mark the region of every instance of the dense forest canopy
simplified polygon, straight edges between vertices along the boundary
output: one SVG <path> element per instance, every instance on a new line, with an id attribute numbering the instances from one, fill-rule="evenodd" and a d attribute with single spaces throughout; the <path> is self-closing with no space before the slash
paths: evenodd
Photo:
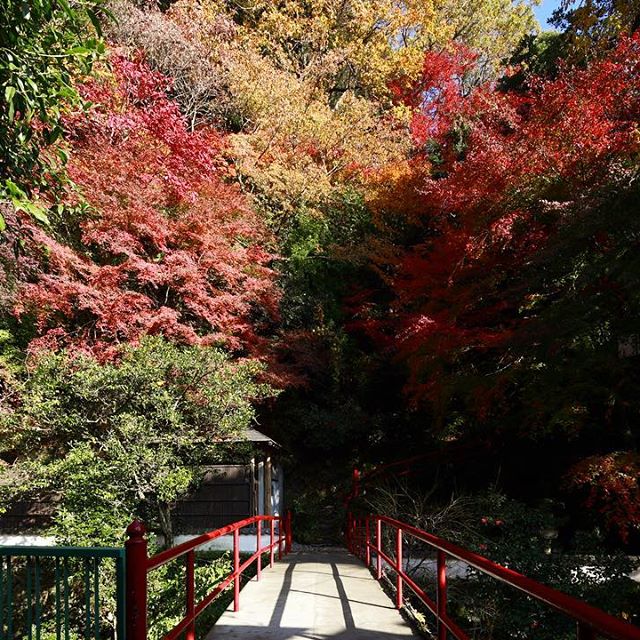
<path id="1" fill-rule="evenodd" d="M 6 499 L 49 492 L 61 500 L 54 530 L 62 539 L 106 543 L 117 538 L 126 519 L 138 514 L 166 533 L 172 504 L 198 482 L 197 465 L 221 457 L 220 447 L 201 447 L 256 421 L 287 450 L 290 493 L 300 526 L 337 499 L 352 470 L 428 452 L 442 452 L 442 462 L 431 482 L 434 505 L 452 494 L 472 495 L 488 509 L 549 508 L 565 548 L 575 548 L 585 531 L 609 550 L 640 550 L 640 293 L 638 159 L 640 148 L 640 8 L 637 2 L 563 2 L 554 15 L 555 31 L 541 31 L 529 3 L 519 0 L 363 0 L 199 0 L 37 0 L 4 3 L 0 11 L 0 373 L 1 490 Z M 93 481 L 110 487 L 96 505 L 86 503 L 85 465 L 94 465 Z M 455 447 L 468 447 L 478 455 L 456 466 Z M 126 482 L 134 465 L 146 470 L 135 488 Z M 106 508 L 115 493 L 121 496 L 117 510 Z"/>

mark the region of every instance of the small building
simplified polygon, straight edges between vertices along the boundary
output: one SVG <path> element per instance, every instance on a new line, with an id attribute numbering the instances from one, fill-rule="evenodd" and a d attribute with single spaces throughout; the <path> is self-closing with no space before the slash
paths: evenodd
<path id="1" fill-rule="evenodd" d="M 243 438 L 232 442 L 249 442 L 255 445 L 255 453 L 248 464 L 234 464 L 212 465 L 206 468 L 204 479 L 195 492 L 177 504 L 173 513 L 174 521 L 174 530 L 179 534 L 199 534 L 256 515 L 279 515 L 283 513 L 283 497 L 284 481 L 282 468 L 278 463 L 278 455 L 280 447 L 276 442 L 256 429 L 250 428 L 243 434 Z"/>
<path id="2" fill-rule="evenodd" d="M 250 459 L 245 456 L 243 462 L 237 463 L 210 465 L 205 468 L 203 481 L 193 493 L 177 503 L 171 515 L 176 544 L 194 536 L 255 515 L 281 515 L 283 511 L 284 487 L 284 475 L 278 459 L 282 448 L 275 441 L 256 429 L 250 427 L 238 439 L 227 441 L 231 445 L 238 443 L 248 443 L 252 445 Z M 49 497 L 14 502 L 0 517 L 0 545 L 46 545 L 54 543 L 52 539 L 43 535 L 52 520 L 56 507 L 56 499 Z M 220 538 L 210 548 L 223 549 L 230 548 L 230 540 Z M 243 536 L 242 547 L 248 550 L 255 544 L 255 536 Z"/>

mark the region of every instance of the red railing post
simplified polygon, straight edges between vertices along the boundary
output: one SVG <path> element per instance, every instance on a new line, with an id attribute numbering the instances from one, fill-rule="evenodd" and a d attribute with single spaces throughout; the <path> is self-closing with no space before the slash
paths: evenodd
<path id="1" fill-rule="evenodd" d="M 366 565 L 368 569 L 371 564 L 371 560 L 370 537 L 370 518 L 367 516 L 365 520 L 365 553 Z"/>
<path id="2" fill-rule="evenodd" d="M 256 580 L 259 581 L 261 577 L 262 563 L 262 547 L 261 543 L 262 529 L 262 521 L 258 519 L 257 524 L 257 533 L 256 552 L 258 553 L 257 560 L 257 565 Z"/>
<path id="3" fill-rule="evenodd" d="M 360 480 L 361 476 L 360 471 L 354 467 L 352 477 L 352 497 L 358 497 L 360 493 Z"/>
<path id="4" fill-rule="evenodd" d="M 193 619 L 195 612 L 195 550 L 190 550 L 186 556 L 186 615 L 193 618 L 186 628 L 185 640 L 195 640 L 195 619 Z"/>
<path id="5" fill-rule="evenodd" d="M 403 602 L 403 582 L 402 578 L 403 564 L 403 542 L 402 529 L 398 527 L 396 534 L 396 561 L 397 565 L 396 568 L 397 572 L 396 587 L 396 606 L 398 609 L 402 608 Z"/>
<path id="6" fill-rule="evenodd" d="M 358 535 L 358 520 L 353 515 L 351 511 L 347 515 L 347 528 L 346 541 L 348 550 L 354 555 L 360 558 Z M 352 489 L 350 497 L 350 500 L 358 497 L 360 493 L 360 484 L 361 476 L 360 471 L 355 467 L 352 472 Z"/>
<path id="7" fill-rule="evenodd" d="M 284 519 L 281 517 L 279 517 L 278 522 L 278 561 L 282 560 L 283 548 L 283 541 Z"/>
<path id="8" fill-rule="evenodd" d="M 286 535 L 285 546 L 285 554 L 289 554 L 291 552 L 292 544 L 292 513 L 290 509 L 286 513 L 286 524 L 285 531 Z"/>
<path id="9" fill-rule="evenodd" d="M 437 606 L 438 618 L 437 622 L 438 640 L 447 640 L 447 629 L 442 620 L 445 615 L 446 617 L 447 595 L 446 557 L 444 552 L 440 550 L 437 553 Z"/>
<path id="10" fill-rule="evenodd" d="M 353 515 L 352 516 L 351 539 L 352 549 L 352 553 L 356 556 L 358 556 L 358 544 L 357 537 L 358 533 L 357 528 L 357 517 Z"/>
<path id="11" fill-rule="evenodd" d="M 234 611 L 238 613 L 240 606 L 240 575 L 239 571 L 240 563 L 240 553 L 239 530 L 237 527 L 233 533 L 233 542 L 234 564 Z"/>
<path id="12" fill-rule="evenodd" d="M 357 517 L 353 516 L 352 519 L 352 541 L 353 551 L 354 555 L 358 556 L 358 521 Z"/>
<path id="13" fill-rule="evenodd" d="M 270 523 L 270 568 L 272 568 L 274 563 L 274 532 L 275 520 L 271 518 Z"/>
<path id="14" fill-rule="evenodd" d="M 376 550 L 377 554 L 376 563 L 376 576 L 378 580 L 381 580 L 382 574 L 382 559 L 381 555 L 382 547 L 382 523 L 379 517 L 376 520 Z"/>
<path id="15" fill-rule="evenodd" d="M 368 522 L 366 517 L 361 520 L 361 556 L 362 560 L 366 563 L 367 553 L 367 528 Z"/>
<path id="16" fill-rule="evenodd" d="M 147 542 L 144 536 L 146 527 L 139 521 L 135 519 L 128 527 L 126 531 L 128 538 L 125 543 L 126 555 L 126 636 L 127 640 L 147 640 Z"/>

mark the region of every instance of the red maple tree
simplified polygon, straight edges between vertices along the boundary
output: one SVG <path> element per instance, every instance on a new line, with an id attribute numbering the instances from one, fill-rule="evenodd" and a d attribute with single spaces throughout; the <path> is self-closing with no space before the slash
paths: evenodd
<path id="1" fill-rule="evenodd" d="M 626 171 L 624 164 L 638 152 L 637 120 L 640 113 L 640 36 L 623 40 L 609 56 L 584 68 L 565 68 L 552 80 L 532 77 L 527 91 L 504 90 L 495 83 L 473 84 L 475 56 L 462 47 L 449 52 L 427 54 L 421 82 L 396 94 L 416 110 L 411 127 L 417 156 L 431 173 L 418 187 L 423 207 L 417 215 L 413 205 L 409 222 L 422 239 L 388 253 L 400 257 L 381 266 L 394 297 L 384 321 L 369 322 L 378 334 L 383 323 L 401 358 L 408 363 L 410 377 L 406 388 L 413 401 L 438 401 L 448 372 L 475 354 L 493 352 L 500 367 L 509 363 L 508 349 L 529 321 L 524 312 L 533 292 L 520 275 L 544 251 L 560 229 L 580 216 L 581 202 L 595 202 L 601 190 Z M 407 190 L 401 182 L 396 187 L 400 194 Z"/>
<path id="2" fill-rule="evenodd" d="M 91 352 L 104 359 L 114 356 L 118 343 L 135 341 L 144 334 L 161 334 L 170 339 L 189 344 L 220 344 L 247 355 L 261 354 L 277 313 L 279 294 L 272 265 L 271 236 L 229 176 L 222 136 L 210 129 L 191 131 L 176 104 L 166 97 L 170 80 L 150 70 L 141 58 L 130 59 L 114 53 L 110 61 L 111 70 L 81 86 L 83 98 L 94 104 L 88 114 L 70 114 L 66 120 L 70 175 L 91 210 L 74 222 L 68 217 L 53 230 L 40 227 L 26 219 L 31 254 L 39 256 L 38 269 L 31 268 L 28 281 L 21 286 L 17 314 L 35 314 L 39 336 L 31 344 L 33 349 L 66 347 Z M 67 196 L 68 205 L 78 204 L 78 194 L 70 190 Z"/>

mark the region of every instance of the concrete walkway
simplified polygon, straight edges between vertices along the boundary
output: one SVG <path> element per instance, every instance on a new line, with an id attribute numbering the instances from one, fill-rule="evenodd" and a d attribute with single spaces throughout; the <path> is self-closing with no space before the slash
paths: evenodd
<path id="1" fill-rule="evenodd" d="M 254 577 L 241 591 L 240 612 L 234 613 L 232 604 L 208 635 L 206 640 L 391 640 L 415 637 L 410 628 L 363 564 L 345 551 L 314 552 L 294 552 L 270 568 L 264 569 L 259 583 Z"/>

